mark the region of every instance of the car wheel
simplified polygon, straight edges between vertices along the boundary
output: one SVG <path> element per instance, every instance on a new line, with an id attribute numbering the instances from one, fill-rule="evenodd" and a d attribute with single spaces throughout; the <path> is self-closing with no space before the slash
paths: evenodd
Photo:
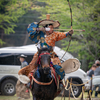
<path id="1" fill-rule="evenodd" d="M 81 93 L 82 91 L 82 87 L 80 86 L 76 86 L 72 85 L 72 89 L 75 96 L 76 97 L 78 97 Z M 78 82 L 74 81 L 72 82 L 75 84 L 80 84 Z M 72 93 L 71 92 L 71 97 L 73 97 Z"/>
<path id="2" fill-rule="evenodd" d="M 78 86 L 72 85 L 72 89 L 75 97 L 77 97 L 81 94 L 82 90 L 81 86 Z M 69 97 L 67 96 L 69 96 L 69 91 L 67 90 L 65 90 L 65 96 Z M 74 84 L 80 84 L 78 82 L 74 81 L 71 82 Z M 70 96 L 73 97 L 73 94 L 71 92 Z M 69 89 L 69 86 L 68 87 Z"/>
<path id="3" fill-rule="evenodd" d="M 3 95 L 9 95 L 10 96 L 15 94 L 16 93 L 15 86 L 16 85 L 15 81 L 14 81 L 10 79 L 9 80 L 5 80 L 1 85 L 1 91 Z"/>

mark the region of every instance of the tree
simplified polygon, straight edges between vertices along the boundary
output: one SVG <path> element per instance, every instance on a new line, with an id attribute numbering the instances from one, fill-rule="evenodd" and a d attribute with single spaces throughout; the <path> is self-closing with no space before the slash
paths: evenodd
<path id="1" fill-rule="evenodd" d="M 78 2 L 74 3 L 74 12 L 76 12 L 76 13 L 72 15 L 76 17 L 75 18 L 77 22 L 77 28 L 82 28 L 86 30 L 84 33 L 81 33 L 81 37 L 79 37 L 75 32 L 75 36 L 73 36 L 73 40 L 72 40 L 70 49 L 68 50 L 71 52 L 75 52 L 75 50 L 78 54 L 78 58 L 83 62 L 85 62 L 82 67 L 84 68 L 85 66 L 87 67 L 91 67 L 91 66 L 94 62 L 95 60 L 100 59 L 99 54 L 100 56 L 100 38 L 99 40 L 100 34 L 100 27 L 99 29 L 100 23 L 100 10 L 99 6 L 100 4 L 99 0 L 81 0 Z M 68 45 L 69 44 L 65 42 L 67 41 L 63 41 L 64 45 Z M 87 71 L 87 68 L 86 69 Z"/>
<path id="2" fill-rule="evenodd" d="M 16 27 L 16 23 L 14 22 L 17 22 L 19 17 L 21 17 L 24 13 L 25 15 L 26 10 L 25 12 L 25 9 L 30 6 L 30 2 L 27 1 L 29 0 L 23 0 L 25 1 L 21 0 L 20 1 L 18 0 L 0 0 L 0 24 L 1 22 L 0 27 L 0 33 L 1 37 L 0 42 L 1 45 L 5 43 L 3 40 L 3 35 L 5 34 L 16 33 L 14 31 L 14 27 Z"/>

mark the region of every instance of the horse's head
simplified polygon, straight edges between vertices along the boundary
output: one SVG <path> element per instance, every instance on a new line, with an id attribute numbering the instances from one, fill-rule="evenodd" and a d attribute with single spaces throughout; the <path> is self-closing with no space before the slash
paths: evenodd
<path id="1" fill-rule="evenodd" d="M 48 74 L 50 70 L 50 64 L 51 60 L 50 49 L 46 48 L 41 48 L 43 49 L 38 49 L 38 63 L 43 70 L 44 70 L 44 74 Z"/>

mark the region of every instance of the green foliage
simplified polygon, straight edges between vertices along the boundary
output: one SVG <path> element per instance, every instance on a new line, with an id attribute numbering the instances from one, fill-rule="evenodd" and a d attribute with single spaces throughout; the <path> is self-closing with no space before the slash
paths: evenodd
<path id="1" fill-rule="evenodd" d="M 5 42 L 0 39 L 0 41 L 1 45 L 5 44 Z"/>
<path id="2" fill-rule="evenodd" d="M 0 24 L 1 22 L 0 27 L 0 33 L 2 30 L 4 34 L 7 34 L 14 33 L 14 27 L 16 27 L 15 21 L 16 22 L 17 22 L 19 17 L 20 17 L 24 14 L 26 13 L 25 8 L 29 7 L 30 5 L 28 1 L 29 0 L 0 0 Z"/>
<path id="3" fill-rule="evenodd" d="M 81 12 L 76 14 L 77 15 L 75 19 L 78 21 L 79 25 L 76 26 L 79 27 L 80 25 L 80 29 L 82 28 L 86 30 L 84 33 L 80 33 L 83 34 L 83 38 L 79 39 L 81 38 L 79 36 L 77 40 L 78 42 L 79 40 L 78 47 L 80 44 L 81 48 L 78 48 L 78 56 L 80 60 L 84 60 L 83 59 L 87 61 L 87 66 L 90 67 L 91 65 L 92 64 L 93 64 L 96 59 L 100 59 L 99 54 L 100 56 L 100 38 L 99 40 L 100 36 L 100 28 L 98 27 L 100 24 L 100 9 L 98 5 L 100 5 L 100 4 L 99 0 L 93 0 L 93 2 L 90 0 L 89 1 L 85 0 L 84 2 L 77 3 L 77 1 L 75 5 L 79 5 L 73 10 L 76 11 L 74 10 Z M 73 51 L 76 49 L 74 48 L 75 49 L 72 48 L 71 47 L 69 51 Z M 73 43 L 75 39 L 72 41 L 72 45 Z M 73 46 L 77 48 L 77 44 L 76 46 Z M 74 38 L 74 35 L 73 36 Z"/>

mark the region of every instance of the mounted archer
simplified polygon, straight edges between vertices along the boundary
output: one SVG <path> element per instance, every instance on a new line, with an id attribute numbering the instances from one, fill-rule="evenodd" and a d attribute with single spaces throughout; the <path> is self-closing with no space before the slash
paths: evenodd
<path id="1" fill-rule="evenodd" d="M 29 38 L 35 43 L 37 43 L 37 47 L 40 49 L 44 47 L 46 47 L 50 49 L 51 59 L 52 64 L 53 62 L 53 67 L 54 67 L 57 74 L 59 75 L 60 79 L 61 80 L 62 80 L 65 74 L 65 73 L 61 66 L 60 67 L 61 63 L 58 57 L 54 51 L 53 52 L 54 45 L 55 47 L 55 42 L 61 40 L 65 38 L 69 35 L 71 36 L 73 34 L 73 30 L 71 30 L 68 32 L 57 32 L 53 31 L 55 27 L 56 28 L 60 26 L 60 23 L 57 21 L 50 20 L 50 16 L 51 15 L 47 14 L 47 19 L 43 20 L 38 23 L 35 22 L 29 25 L 27 29 L 27 30 L 29 34 Z M 20 75 L 24 75 L 28 76 L 29 75 L 29 71 L 30 72 L 38 67 L 37 60 L 38 62 L 38 51 L 34 56 L 32 60 L 29 65 L 24 68 L 21 69 L 18 74 Z M 43 27 L 38 27 L 41 26 Z"/>

